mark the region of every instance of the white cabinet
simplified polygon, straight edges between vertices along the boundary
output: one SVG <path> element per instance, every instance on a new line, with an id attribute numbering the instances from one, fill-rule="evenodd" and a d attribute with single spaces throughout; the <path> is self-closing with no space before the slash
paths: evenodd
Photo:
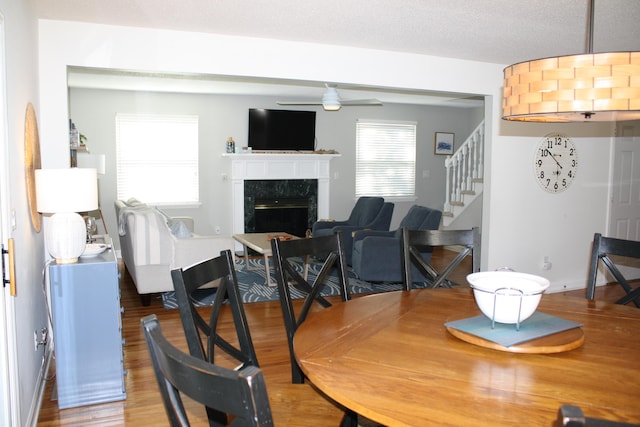
<path id="1" fill-rule="evenodd" d="M 124 378 L 121 325 L 121 312 L 117 262 L 114 250 L 110 249 L 92 258 L 81 257 L 77 263 L 69 264 L 50 264 L 49 269 L 50 295 L 51 295 L 58 403 L 59 409 L 126 399 Z"/>

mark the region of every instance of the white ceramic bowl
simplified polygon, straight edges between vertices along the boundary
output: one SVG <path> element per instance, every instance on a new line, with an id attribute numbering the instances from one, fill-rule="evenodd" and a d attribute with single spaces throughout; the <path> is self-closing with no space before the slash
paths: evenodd
<path id="1" fill-rule="evenodd" d="M 468 275 L 467 279 L 473 289 L 476 302 L 483 314 L 499 323 L 515 324 L 523 321 L 530 317 L 536 310 L 544 291 L 550 286 L 550 282 L 545 278 L 529 274 L 509 271 L 489 271 L 475 273 Z M 495 304 L 495 318 L 494 315 L 494 302 Z"/>

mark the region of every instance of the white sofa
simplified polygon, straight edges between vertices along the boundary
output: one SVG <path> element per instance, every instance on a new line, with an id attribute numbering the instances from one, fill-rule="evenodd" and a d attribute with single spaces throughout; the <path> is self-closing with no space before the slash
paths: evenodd
<path id="1" fill-rule="evenodd" d="M 221 251 L 227 249 L 234 250 L 234 242 L 231 237 L 217 236 L 200 236 L 193 234 L 193 221 L 190 217 L 171 218 L 155 207 L 149 206 L 134 199 L 128 201 L 116 200 L 115 205 L 121 254 L 125 266 L 135 284 L 137 291 L 141 296 L 144 305 L 148 305 L 152 293 L 172 291 L 173 287 L 170 271 L 177 268 L 185 268 L 210 258 L 219 256 Z"/>

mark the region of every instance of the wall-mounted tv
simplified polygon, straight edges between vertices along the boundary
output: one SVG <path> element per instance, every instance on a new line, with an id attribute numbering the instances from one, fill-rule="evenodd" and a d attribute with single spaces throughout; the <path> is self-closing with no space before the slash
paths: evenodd
<path id="1" fill-rule="evenodd" d="M 249 109 L 248 146 L 255 151 L 313 151 L 315 147 L 315 133 L 316 111 L 255 109 Z"/>

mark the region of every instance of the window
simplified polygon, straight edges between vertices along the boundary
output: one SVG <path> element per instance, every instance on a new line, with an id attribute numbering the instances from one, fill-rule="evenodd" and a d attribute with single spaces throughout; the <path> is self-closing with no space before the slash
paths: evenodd
<path id="1" fill-rule="evenodd" d="M 199 202 L 198 157 L 198 116 L 116 114 L 117 193 L 117 198 L 125 200 L 133 197 L 150 204 L 191 204 Z"/>
<path id="2" fill-rule="evenodd" d="M 356 124 L 356 197 L 367 196 L 375 196 L 405 198 L 415 197 L 416 128 L 416 122 L 396 122 L 365 120 L 359 120 Z"/>

